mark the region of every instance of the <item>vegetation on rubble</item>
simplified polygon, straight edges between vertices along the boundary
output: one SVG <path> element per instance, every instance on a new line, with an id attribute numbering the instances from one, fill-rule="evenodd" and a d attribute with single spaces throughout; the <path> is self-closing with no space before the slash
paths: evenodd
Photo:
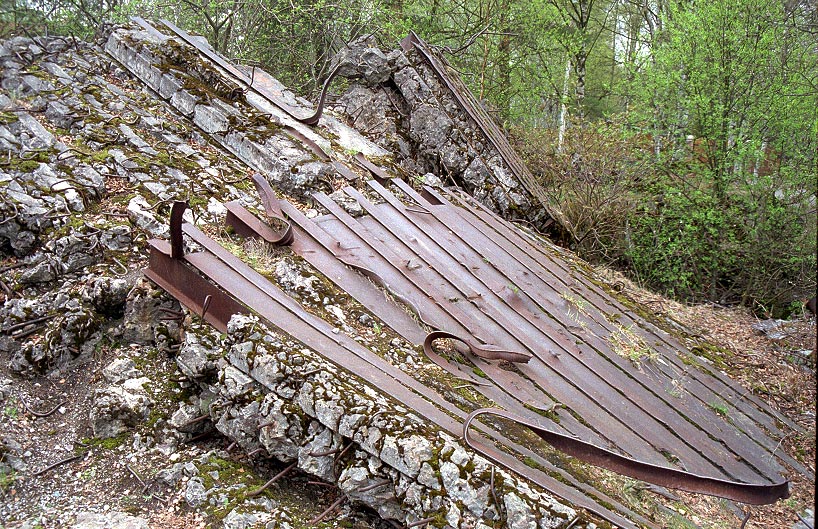
<path id="1" fill-rule="evenodd" d="M 390 48 L 411 29 L 442 49 L 473 90 L 510 129 L 520 150 L 551 198 L 551 208 L 568 234 L 564 243 L 594 263 L 615 264 L 639 283 L 679 299 L 744 305 L 763 315 L 787 315 L 816 288 L 816 133 L 814 115 L 817 100 L 818 64 L 814 42 L 815 14 L 807 2 L 780 3 L 769 0 L 716 1 L 703 4 L 609 0 L 508 0 L 487 4 L 466 0 L 442 4 L 432 0 L 279 4 L 265 0 L 239 5 L 222 1 L 164 5 L 151 0 L 92 4 L 68 0 L 45 0 L 34 7 L 21 0 L 14 0 L 0 15 L 0 36 L 29 32 L 93 34 L 102 19 L 124 21 L 132 14 L 156 18 L 168 16 L 181 26 L 203 34 L 220 53 L 264 67 L 299 94 L 314 94 L 327 74 L 332 56 L 347 42 L 370 33 Z M 198 71 L 197 61 L 180 50 L 166 67 Z M 193 91 L 230 96 L 236 89 L 202 81 Z M 0 122 L 16 120 L 14 113 L 3 113 Z"/>

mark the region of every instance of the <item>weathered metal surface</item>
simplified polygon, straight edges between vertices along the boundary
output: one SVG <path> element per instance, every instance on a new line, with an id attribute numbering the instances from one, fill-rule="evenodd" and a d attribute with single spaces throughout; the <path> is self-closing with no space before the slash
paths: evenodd
<path id="1" fill-rule="evenodd" d="M 171 258 L 168 244 L 163 241 L 152 241 L 152 261 L 146 275 L 198 313 L 209 298 L 211 307 L 204 316 L 215 326 L 223 330 L 231 312 L 254 312 L 297 340 L 312 348 L 340 367 L 370 383 L 428 420 L 454 435 L 460 435 L 466 414 L 437 393 L 343 334 L 335 334 L 329 324 L 308 312 L 291 298 L 195 227 L 186 223 L 181 226 L 183 233 L 205 250 L 184 255 L 178 259 Z M 527 447 L 521 446 L 489 426 L 477 424 L 482 433 L 470 438 L 472 445 L 492 455 L 497 462 L 571 502 L 622 527 L 636 529 L 635 522 L 653 528 L 651 523 L 604 494 L 593 490 Z M 532 460 L 546 472 L 526 466 L 513 455 L 493 448 L 494 442 Z"/>
<path id="2" fill-rule="evenodd" d="M 518 375 L 466 354 L 489 379 L 500 376 L 503 384 L 490 384 L 469 375 L 470 367 L 446 366 L 450 371 L 476 383 L 488 398 L 497 398 L 498 386 L 509 389 L 509 378 L 518 377 L 513 396 L 525 405 L 538 393 L 566 407 L 555 410 L 559 418 L 581 417 L 583 421 L 559 421 L 562 427 L 583 430 L 577 423 L 590 424 L 591 441 L 654 465 L 675 466 L 682 471 L 780 487 L 783 468 L 769 456 L 776 449 L 768 431 L 736 407 L 729 412 L 733 425 L 713 411 L 712 405 L 725 387 L 722 380 L 684 365 L 676 352 L 650 332 L 631 323 L 628 331 L 662 355 L 638 365 L 613 351 L 607 338 L 624 328 L 613 325 L 595 305 L 571 316 L 566 294 L 552 285 L 574 288 L 576 297 L 606 305 L 603 294 L 572 278 L 569 270 L 561 270 L 562 280 L 533 258 L 526 260 L 498 244 L 485 223 L 477 230 L 478 216 L 447 203 L 441 195 L 430 202 L 401 182 L 394 182 L 419 203 L 407 208 L 376 181 L 369 184 L 385 201 L 375 206 L 354 188 L 345 190 L 372 216 L 354 220 L 322 194 L 314 196 L 332 215 L 304 225 L 318 226 L 338 244 L 355 250 L 357 260 L 368 263 L 401 298 L 409 298 L 423 321 L 436 329 L 452 329 L 457 336 L 470 336 L 499 347 L 531 354 L 534 360 L 517 366 Z M 697 389 L 675 398 L 666 392 L 682 376 Z M 754 415 L 774 417 L 768 408 L 756 407 Z"/>

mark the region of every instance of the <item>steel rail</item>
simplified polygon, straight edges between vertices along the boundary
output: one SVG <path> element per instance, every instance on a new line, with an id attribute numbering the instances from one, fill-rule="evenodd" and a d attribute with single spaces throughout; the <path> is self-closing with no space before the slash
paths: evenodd
<path id="1" fill-rule="evenodd" d="M 334 363 L 386 391 L 445 429 L 456 434 L 459 424 L 438 410 L 438 406 L 461 418 L 465 415 L 435 393 L 347 337 L 334 335 L 326 322 L 310 314 L 258 274 L 191 225 L 183 224 L 182 231 L 207 251 L 187 255 L 182 259 L 172 259 L 168 245 L 155 245 L 154 249 L 179 269 L 188 271 L 173 277 L 184 285 L 194 285 L 194 277 L 200 277 L 200 283 L 189 288 L 200 293 L 203 284 L 216 291 L 203 299 L 214 299 L 211 315 L 224 314 L 220 307 L 234 306 L 243 313 L 245 305 L 299 341 L 319 351 Z M 492 428 L 480 427 L 504 446 L 527 455 L 551 471 L 560 473 L 573 487 L 569 487 L 545 474 L 525 465 L 509 454 L 502 454 L 498 460 L 501 464 L 571 502 L 624 527 L 635 527 L 630 521 L 577 491 L 574 487 L 610 503 L 597 492 L 591 490 L 526 448 L 506 439 Z M 185 263 L 191 265 L 229 292 L 240 292 L 243 303 L 239 303 L 187 267 Z M 611 506 L 619 508 L 631 518 L 648 525 L 653 525 L 629 510 L 612 501 Z M 192 301 L 171 285 L 171 291 L 185 304 Z M 352 355 L 334 352 L 339 345 Z M 158 277 L 161 271 L 153 271 L 149 276 Z M 420 397 L 432 400 L 433 405 Z M 228 314 L 222 325 L 230 318 Z M 197 304 L 194 296 L 192 303 Z"/>
<path id="2" fill-rule="evenodd" d="M 667 425 L 693 423 L 707 435 L 707 439 L 693 435 L 689 437 L 679 433 L 692 446 L 700 447 L 724 442 L 730 450 L 756 467 L 770 467 L 769 462 L 759 455 L 759 446 L 754 439 L 747 435 L 738 436 L 735 429 L 727 428 L 724 420 L 713 413 L 709 406 L 691 406 L 686 399 L 673 399 L 663 391 L 654 391 L 649 383 L 670 383 L 671 379 L 646 378 L 640 371 L 627 364 L 627 360 L 609 350 L 607 345 L 594 348 L 606 354 L 601 355 L 617 367 L 612 372 L 608 363 L 598 364 L 599 353 L 593 349 L 583 352 L 560 338 L 558 330 L 545 335 L 555 340 L 567 351 L 596 373 L 600 381 L 616 388 L 629 388 L 623 395 L 654 417 L 662 417 L 666 428 L 672 429 Z M 440 245 L 440 250 L 450 254 L 477 276 L 489 268 L 521 287 L 518 292 L 510 292 L 507 297 L 511 309 L 526 317 L 540 329 L 558 327 L 560 313 L 552 314 L 552 318 L 544 319 L 537 314 L 527 314 L 525 305 L 519 301 L 527 292 L 534 296 L 548 288 L 548 283 L 535 274 L 504 276 L 516 268 L 508 261 L 514 257 L 493 251 L 493 241 L 477 230 L 469 232 L 467 228 L 470 224 L 459 221 L 450 207 L 428 205 L 429 215 L 408 215 L 401 202 L 378 183 L 370 181 L 370 186 L 394 208 L 402 212 L 407 221 L 412 223 L 421 231 L 437 231 L 430 237 Z M 468 266 L 468 261 L 475 262 L 481 256 L 489 260 L 488 266 Z M 459 237 L 456 241 L 447 241 L 441 227 Z M 462 254 L 455 257 L 455 251 L 463 252 L 468 247 L 474 254 L 470 257 Z M 639 387 L 628 383 L 632 379 L 638 382 Z M 491 263 L 503 263 L 502 270 Z M 765 436 L 759 430 L 750 434 Z M 396 182 L 401 188 L 408 187 L 402 182 Z M 439 226 L 433 226 L 432 219 L 437 219 Z M 653 402 L 661 403 L 664 407 L 657 408 Z M 779 474 L 783 469 L 778 467 L 773 470 Z M 629 378 L 617 379 L 620 373 Z M 530 278 L 540 280 L 533 283 Z"/>
<path id="3" fill-rule="evenodd" d="M 600 467 L 606 468 L 612 471 L 661 486 L 730 499 L 752 505 L 763 505 L 772 503 L 790 497 L 789 480 L 769 485 L 759 485 L 716 479 L 631 460 L 620 455 L 601 448 L 551 431 L 538 424 L 532 423 L 503 410 L 483 408 L 472 412 L 463 425 L 463 437 L 466 443 L 474 448 L 469 432 L 472 421 L 480 415 L 491 415 L 510 420 L 527 427 L 553 447 L 572 456 Z"/>

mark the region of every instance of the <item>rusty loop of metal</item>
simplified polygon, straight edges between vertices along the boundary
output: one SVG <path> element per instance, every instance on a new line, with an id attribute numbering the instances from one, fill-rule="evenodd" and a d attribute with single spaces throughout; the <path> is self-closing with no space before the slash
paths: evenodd
<path id="1" fill-rule="evenodd" d="M 461 342 L 467 346 L 472 354 L 486 360 L 498 360 L 507 361 L 513 363 L 526 363 L 531 359 L 531 355 L 507 350 L 488 344 L 478 344 L 471 340 L 468 340 L 449 332 L 437 330 L 428 334 L 423 344 L 424 351 L 428 356 L 432 349 L 433 342 L 439 339 L 451 339 Z"/>
<path id="2" fill-rule="evenodd" d="M 472 423 L 479 415 L 491 415 L 512 421 L 527 427 L 554 448 L 571 456 L 591 464 L 637 479 L 657 485 L 691 492 L 715 496 L 753 505 L 771 504 L 780 499 L 789 497 L 789 481 L 765 485 L 750 484 L 707 477 L 679 470 L 646 463 L 617 454 L 581 440 L 556 433 L 507 411 L 496 408 L 481 408 L 469 414 L 463 425 L 463 440 L 474 449 L 483 452 L 478 444 L 473 443 L 469 431 Z"/>
<path id="3" fill-rule="evenodd" d="M 318 103 L 315 113 L 311 116 L 304 118 L 293 117 L 302 123 L 312 126 L 317 124 L 323 112 L 329 87 L 331 83 L 338 74 L 343 64 L 339 63 L 333 69 L 323 84 Z"/>
<path id="4" fill-rule="evenodd" d="M 259 194 L 267 217 L 277 220 L 285 225 L 283 231 L 276 231 L 267 224 L 262 222 L 243 207 L 236 200 L 226 204 L 227 212 L 226 222 L 235 229 L 238 234 L 244 236 L 259 237 L 269 243 L 280 246 L 291 245 L 295 237 L 293 226 L 282 211 L 271 187 L 265 178 L 260 173 L 253 173 L 252 178 Z"/>

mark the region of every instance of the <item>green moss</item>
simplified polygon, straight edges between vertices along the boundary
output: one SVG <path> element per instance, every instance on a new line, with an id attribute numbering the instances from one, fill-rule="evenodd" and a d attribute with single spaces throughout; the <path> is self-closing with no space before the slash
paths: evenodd
<path id="1" fill-rule="evenodd" d="M 0 112 L 0 124 L 7 124 L 15 122 L 19 119 L 17 115 L 13 113 L 9 112 Z"/>
<path id="2" fill-rule="evenodd" d="M 101 439 L 99 438 L 86 438 L 82 440 L 83 444 L 108 450 L 112 450 L 117 448 L 130 439 L 130 435 L 127 431 L 115 437 Z"/>
<path id="3" fill-rule="evenodd" d="M 728 350 L 707 342 L 700 342 L 690 348 L 691 352 L 709 360 L 718 368 L 722 370 L 728 370 L 734 355 Z"/>
<path id="4" fill-rule="evenodd" d="M 40 162 L 32 160 L 25 160 L 18 163 L 15 168 L 24 173 L 31 173 L 40 168 Z"/>

